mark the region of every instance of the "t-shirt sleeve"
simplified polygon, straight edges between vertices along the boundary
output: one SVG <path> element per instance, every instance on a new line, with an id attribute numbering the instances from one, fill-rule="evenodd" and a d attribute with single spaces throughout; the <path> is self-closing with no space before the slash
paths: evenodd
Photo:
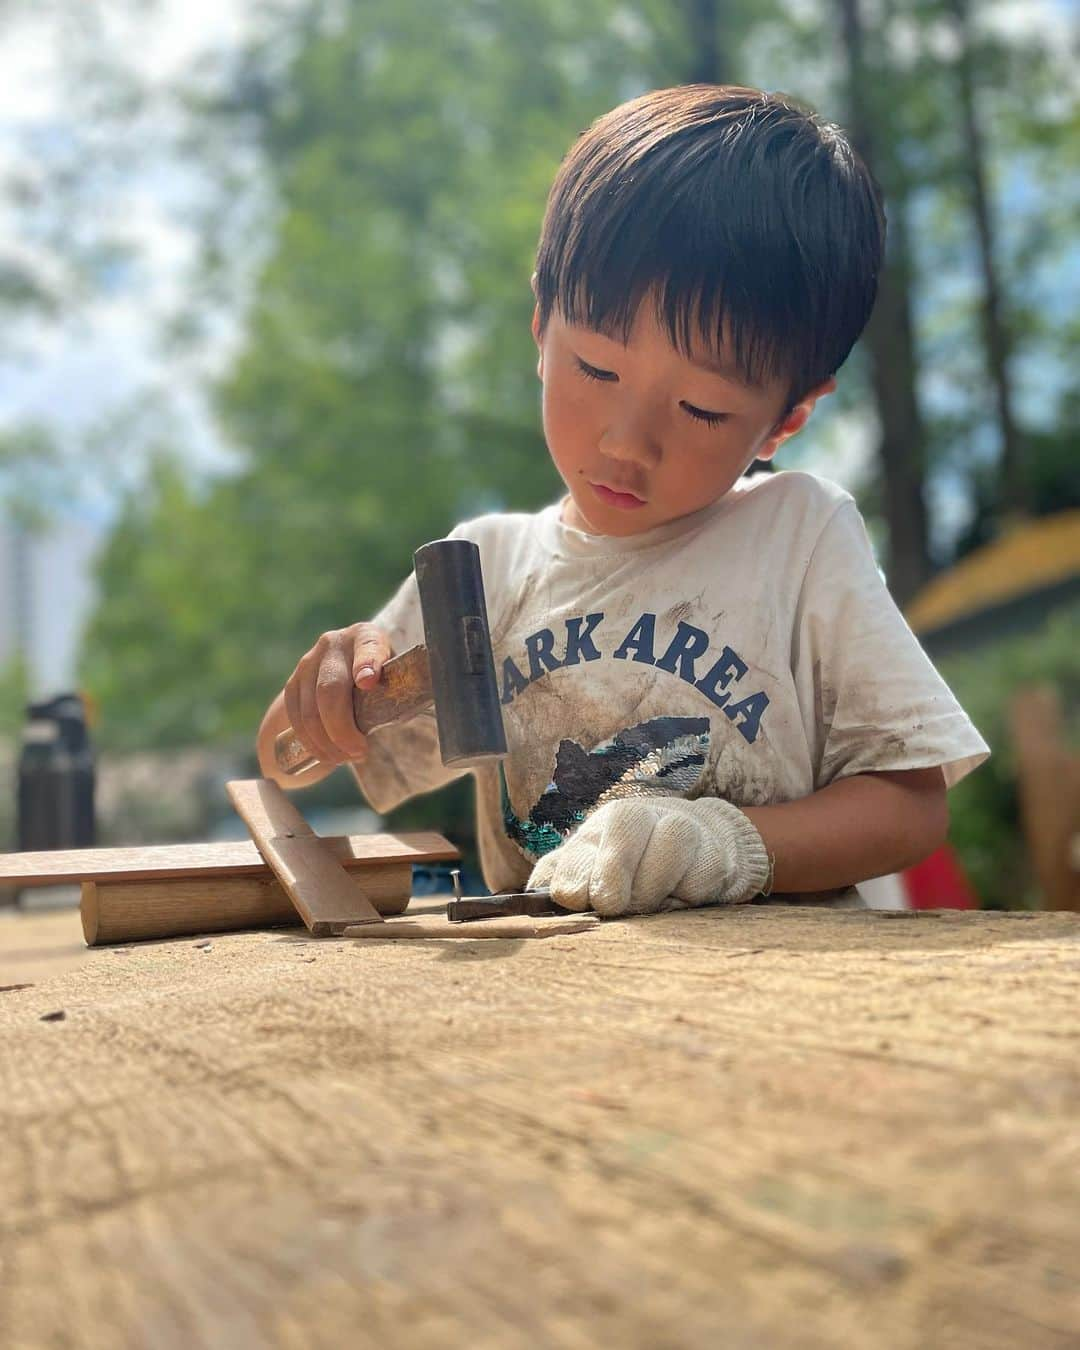
<path id="1" fill-rule="evenodd" d="M 864 772 L 943 767 L 947 786 L 954 785 L 989 755 L 988 747 L 931 662 L 895 604 L 876 565 L 861 516 L 852 501 L 846 500 L 834 510 L 818 539 L 806 571 L 795 620 L 793 667 L 803 720 L 814 755 L 815 781 L 818 788 L 840 778 Z"/>
<path id="2" fill-rule="evenodd" d="M 363 763 L 350 763 L 350 768 L 368 802 L 379 813 L 388 812 L 408 798 L 440 787 L 463 775 L 468 769 L 448 769 L 442 764 L 434 711 L 432 707 L 411 718 L 375 729 L 369 736 L 369 755 Z M 424 641 L 423 626 L 415 575 L 411 573 L 371 622 L 387 632 L 394 655 L 399 655 Z"/>

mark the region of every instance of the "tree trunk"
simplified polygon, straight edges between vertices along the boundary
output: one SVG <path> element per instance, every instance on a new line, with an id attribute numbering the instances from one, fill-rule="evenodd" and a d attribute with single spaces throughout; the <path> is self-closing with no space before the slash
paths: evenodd
<path id="1" fill-rule="evenodd" d="M 983 286 L 981 313 L 987 369 L 993 387 L 1001 448 L 998 500 L 1004 513 L 1024 514 L 1030 509 L 1027 488 L 1022 472 L 1018 431 L 1013 414 L 1012 391 L 1009 376 L 1009 337 L 1002 317 L 1003 305 L 997 270 L 995 233 L 986 181 L 982 135 L 977 113 L 973 66 L 969 0 L 948 0 L 960 42 L 956 71 L 961 110 L 965 156 L 962 167 L 975 221 Z"/>
<path id="2" fill-rule="evenodd" d="M 726 83 L 732 80 L 729 43 L 724 40 L 724 18 L 721 0 L 685 0 L 685 18 L 689 42 L 689 63 L 687 75 L 688 82 Z"/>
<path id="3" fill-rule="evenodd" d="M 875 122 L 870 101 L 858 0 L 834 0 L 842 32 L 847 68 L 848 127 L 853 140 L 881 183 L 889 204 L 889 247 L 879 283 L 877 302 L 864 336 L 871 363 L 873 385 L 881 428 L 878 452 L 884 484 L 884 506 L 889 535 L 887 578 L 893 597 L 903 605 L 932 574 L 927 538 L 928 530 L 924 490 L 926 435 L 916 388 L 917 369 L 910 298 L 912 267 L 905 214 L 905 196 L 899 174 L 890 173 L 887 157 L 878 154 Z"/>

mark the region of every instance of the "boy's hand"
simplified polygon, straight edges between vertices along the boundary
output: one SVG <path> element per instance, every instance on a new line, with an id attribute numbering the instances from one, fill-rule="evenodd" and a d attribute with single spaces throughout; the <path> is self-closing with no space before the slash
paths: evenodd
<path id="1" fill-rule="evenodd" d="M 353 710 L 353 688 L 368 689 L 378 683 L 382 667 L 392 654 L 387 634 L 368 623 L 358 623 L 347 628 L 324 633 L 300 661 L 284 686 L 283 695 L 291 726 L 303 745 L 324 764 L 338 764 L 350 760 L 363 760 L 367 754 L 367 738 L 355 725 Z"/>
<path id="2" fill-rule="evenodd" d="M 593 909 L 606 917 L 719 902 L 734 903 L 750 900 L 767 885 L 769 859 L 760 834 L 742 810 L 718 798 L 702 798 L 692 801 L 677 798 L 637 797 L 611 801 L 596 809 L 567 841 L 540 860 L 529 878 L 528 887 L 549 887 L 555 902 L 575 910 Z"/>

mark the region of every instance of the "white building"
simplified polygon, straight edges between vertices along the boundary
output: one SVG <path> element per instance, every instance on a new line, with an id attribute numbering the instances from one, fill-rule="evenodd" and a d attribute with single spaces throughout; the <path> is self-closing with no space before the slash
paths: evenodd
<path id="1" fill-rule="evenodd" d="M 22 651 L 28 663 L 31 699 L 41 699 L 77 687 L 76 671 L 81 638 L 96 597 L 93 567 L 95 556 L 106 535 L 102 525 L 75 517 L 65 517 L 39 532 L 28 532 L 0 517 L 0 669 Z"/>

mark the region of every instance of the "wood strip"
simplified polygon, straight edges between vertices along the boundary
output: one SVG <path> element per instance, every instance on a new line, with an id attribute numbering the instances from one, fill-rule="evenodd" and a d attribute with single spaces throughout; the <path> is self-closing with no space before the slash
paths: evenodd
<path id="1" fill-rule="evenodd" d="M 267 879 L 274 875 L 251 839 L 220 842 L 0 854 L 0 885 L 16 883 L 21 888 L 67 884 L 91 880 L 103 882 L 195 878 L 211 873 L 216 877 L 246 876 Z M 416 864 L 457 859 L 461 854 L 443 835 L 433 832 L 361 834 L 323 837 L 322 843 L 348 871 L 400 861 Z"/>
<path id="2" fill-rule="evenodd" d="M 393 918 L 377 925 L 347 926 L 340 935 L 351 938 L 410 939 L 496 939 L 541 938 L 563 934 L 586 932 L 597 928 L 602 920 L 596 914 L 585 913 L 563 916 L 541 917 L 513 916 L 455 924 L 442 917 L 420 918 Z"/>
<path id="3" fill-rule="evenodd" d="M 84 936 L 88 946 L 179 937 L 201 933 L 237 931 L 300 923 L 297 909 L 274 875 L 267 868 L 265 877 L 190 878 L 83 883 L 80 909 Z M 411 888 L 411 864 L 397 861 L 383 866 L 367 866 L 363 874 L 363 892 L 381 914 L 399 914 L 408 906 Z"/>
<path id="4" fill-rule="evenodd" d="M 229 781 L 225 786 L 231 801 L 253 835 L 254 842 L 292 900 L 310 932 L 316 937 L 339 933 L 349 924 L 382 923 L 382 917 L 364 894 L 358 881 L 346 872 L 277 784 L 265 779 Z"/>

